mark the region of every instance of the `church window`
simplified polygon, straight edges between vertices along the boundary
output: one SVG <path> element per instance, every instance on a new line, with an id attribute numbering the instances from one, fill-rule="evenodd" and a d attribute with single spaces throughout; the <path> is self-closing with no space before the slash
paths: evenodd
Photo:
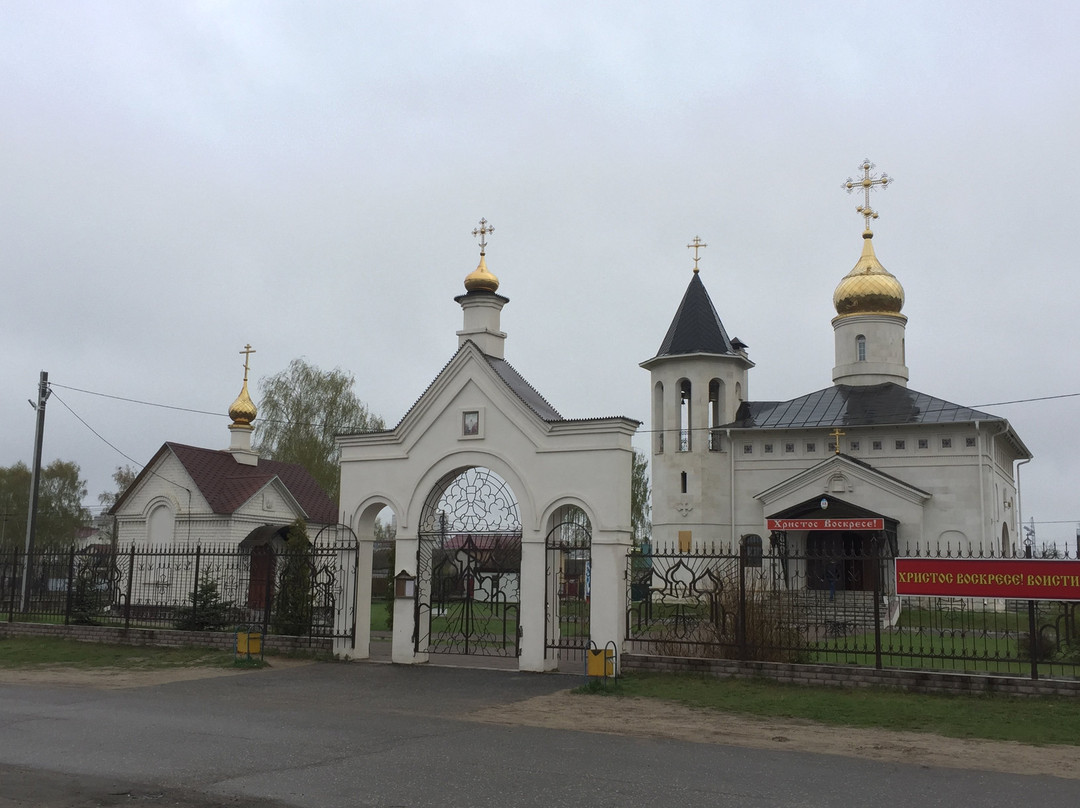
<path id="1" fill-rule="evenodd" d="M 883 446 L 882 441 L 878 440 L 872 441 L 872 449 L 876 451 L 882 450 Z"/>
<path id="2" fill-rule="evenodd" d="M 828 447 L 827 451 L 831 453 L 837 452 L 837 444 L 833 441 L 828 441 Z"/>
<path id="3" fill-rule="evenodd" d="M 919 439 L 917 444 L 919 449 L 928 449 L 928 439 Z"/>
<path id="4" fill-rule="evenodd" d="M 965 444 L 967 448 L 974 448 L 976 445 L 976 439 L 973 437 L 967 437 L 965 440 Z"/>
<path id="5" fill-rule="evenodd" d="M 866 339 L 864 335 L 858 335 L 856 338 L 856 356 L 858 362 L 866 361 Z"/>
<path id="6" fill-rule="evenodd" d="M 689 380 L 684 379 L 680 382 L 679 405 L 679 452 L 686 452 L 691 450 L 691 394 L 692 388 Z"/>
<path id="7" fill-rule="evenodd" d="M 903 450 L 906 448 L 906 444 L 905 440 L 895 440 L 895 450 Z"/>
<path id="8" fill-rule="evenodd" d="M 951 438 L 941 438 L 941 448 L 946 449 L 952 448 L 952 442 Z"/>
<path id="9" fill-rule="evenodd" d="M 162 504 L 155 507 L 150 513 L 147 520 L 147 539 L 150 544 L 160 544 L 169 543 L 173 540 L 175 528 L 175 517 L 168 505 Z"/>
<path id="10" fill-rule="evenodd" d="M 743 449 L 744 454 L 752 454 L 753 448 L 753 444 L 744 444 Z"/>
<path id="11" fill-rule="evenodd" d="M 795 453 L 795 443 L 785 443 L 785 453 Z"/>
<path id="12" fill-rule="evenodd" d="M 681 473 L 681 493 L 687 493 L 688 480 L 688 476 L 685 471 Z"/>
<path id="13" fill-rule="evenodd" d="M 660 454 L 664 452 L 664 387 L 662 382 L 658 382 L 654 387 L 653 406 L 653 426 L 655 438 L 655 453 Z"/>
<path id="14" fill-rule="evenodd" d="M 816 452 L 816 443 L 812 442 L 808 442 L 804 445 L 807 453 L 812 453 Z"/>
<path id="15" fill-rule="evenodd" d="M 859 451 L 860 447 L 860 441 L 849 441 L 849 451 L 854 452 Z"/>
<path id="16" fill-rule="evenodd" d="M 764 453 L 768 454 L 773 453 L 773 444 L 769 443 L 765 443 L 763 447 Z"/>

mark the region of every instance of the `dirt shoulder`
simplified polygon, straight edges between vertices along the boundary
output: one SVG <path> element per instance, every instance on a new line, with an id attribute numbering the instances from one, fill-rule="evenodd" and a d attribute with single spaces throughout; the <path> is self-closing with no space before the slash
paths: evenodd
<path id="1" fill-rule="evenodd" d="M 930 734 L 828 726 L 811 722 L 757 718 L 689 708 L 673 703 L 646 699 L 577 695 L 565 691 L 483 711 L 470 716 L 473 720 L 496 724 L 520 725 L 727 745 L 764 749 L 820 753 L 934 767 L 944 767 L 1080 779 L 1080 770 L 1075 766 L 1078 749 L 1072 746 L 1034 746 L 1011 742 L 957 739 Z"/>
<path id="2" fill-rule="evenodd" d="M 827 754 L 934 767 L 945 767 L 1080 779 L 1080 767 L 1076 767 L 1076 746 L 1033 746 L 1019 743 L 948 738 L 932 734 L 828 726 L 806 721 L 764 719 L 689 708 L 674 703 L 634 698 L 577 695 L 563 691 L 511 704 L 492 707 L 462 717 L 469 721 L 511 726 L 528 726 L 757 748 Z M 75 669 L 55 666 L 26 669 L 0 669 L 0 683 L 9 683 L 113 689 L 148 687 L 172 682 L 241 675 L 311 664 L 311 660 L 274 659 L 270 669 L 241 669 L 197 667 L 147 670 L 115 669 Z"/>

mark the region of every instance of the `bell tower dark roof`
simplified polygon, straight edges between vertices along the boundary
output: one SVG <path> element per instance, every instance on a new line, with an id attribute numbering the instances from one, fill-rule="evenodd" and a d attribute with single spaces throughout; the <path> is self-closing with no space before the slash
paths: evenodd
<path id="1" fill-rule="evenodd" d="M 738 354 L 737 350 L 728 335 L 697 272 L 695 271 L 677 311 L 657 353 L 658 357 L 699 353 L 720 354 Z"/>

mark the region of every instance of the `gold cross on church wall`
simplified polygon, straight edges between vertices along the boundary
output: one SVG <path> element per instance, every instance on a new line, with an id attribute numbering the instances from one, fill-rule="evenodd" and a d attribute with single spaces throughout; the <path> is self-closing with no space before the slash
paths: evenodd
<path id="1" fill-rule="evenodd" d="M 488 225 L 486 218 L 482 218 L 479 223 L 480 226 L 472 231 L 472 235 L 481 237 L 480 238 L 481 257 L 485 255 L 487 241 L 486 240 L 486 234 L 493 233 L 494 229 L 492 225 Z"/>
<path id="2" fill-rule="evenodd" d="M 847 434 L 837 428 L 832 432 L 828 435 L 834 439 L 835 453 L 840 455 L 840 438 Z"/>
<path id="3" fill-rule="evenodd" d="M 708 246 L 706 243 L 702 242 L 699 236 L 695 236 L 691 244 L 687 245 L 688 249 L 694 249 L 694 266 L 693 270 L 695 274 L 699 272 L 698 264 L 699 258 L 699 250 Z"/>
<path id="4" fill-rule="evenodd" d="M 864 192 L 864 204 L 857 207 L 857 211 L 864 216 L 866 232 L 870 230 L 870 220 L 878 218 L 878 213 L 870 207 L 870 192 L 877 186 L 886 187 L 895 180 L 883 173 L 878 177 L 871 176 L 871 172 L 875 165 L 865 158 L 860 168 L 863 172 L 863 179 L 857 179 L 848 178 L 843 185 L 849 193 L 861 188 Z"/>
<path id="5" fill-rule="evenodd" d="M 248 381 L 249 362 L 250 354 L 256 352 L 250 344 L 246 344 L 245 349 L 239 352 L 240 353 L 245 355 L 244 373 L 244 382 Z"/>

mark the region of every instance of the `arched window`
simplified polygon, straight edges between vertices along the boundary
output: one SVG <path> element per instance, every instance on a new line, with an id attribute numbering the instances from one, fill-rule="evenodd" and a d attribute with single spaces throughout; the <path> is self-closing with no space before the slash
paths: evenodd
<path id="1" fill-rule="evenodd" d="M 662 382 L 657 382 L 654 388 L 653 405 L 653 427 L 655 438 L 654 445 L 656 454 L 663 453 L 664 449 L 664 387 Z"/>
<path id="2" fill-rule="evenodd" d="M 718 428 L 724 420 L 723 416 L 724 410 L 723 400 L 724 396 L 724 384 L 722 380 L 713 378 L 709 384 L 709 451 L 721 451 L 721 434 Z"/>
<path id="3" fill-rule="evenodd" d="M 866 361 L 866 340 L 865 336 L 860 334 L 856 338 L 856 360 L 860 362 Z"/>
<path id="4" fill-rule="evenodd" d="M 152 509 L 147 520 L 147 539 L 150 544 L 164 544 L 173 542 L 175 527 L 175 517 L 170 507 L 166 504 L 162 503 Z"/>
<path id="5" fill-rule="evenodd" d="M 679 451 L 689 452 L 692 448 L 691 439 L 691 395 L 692 389 L 690 381 L 683 378 L 680 382 L 679 405 Z"/>

